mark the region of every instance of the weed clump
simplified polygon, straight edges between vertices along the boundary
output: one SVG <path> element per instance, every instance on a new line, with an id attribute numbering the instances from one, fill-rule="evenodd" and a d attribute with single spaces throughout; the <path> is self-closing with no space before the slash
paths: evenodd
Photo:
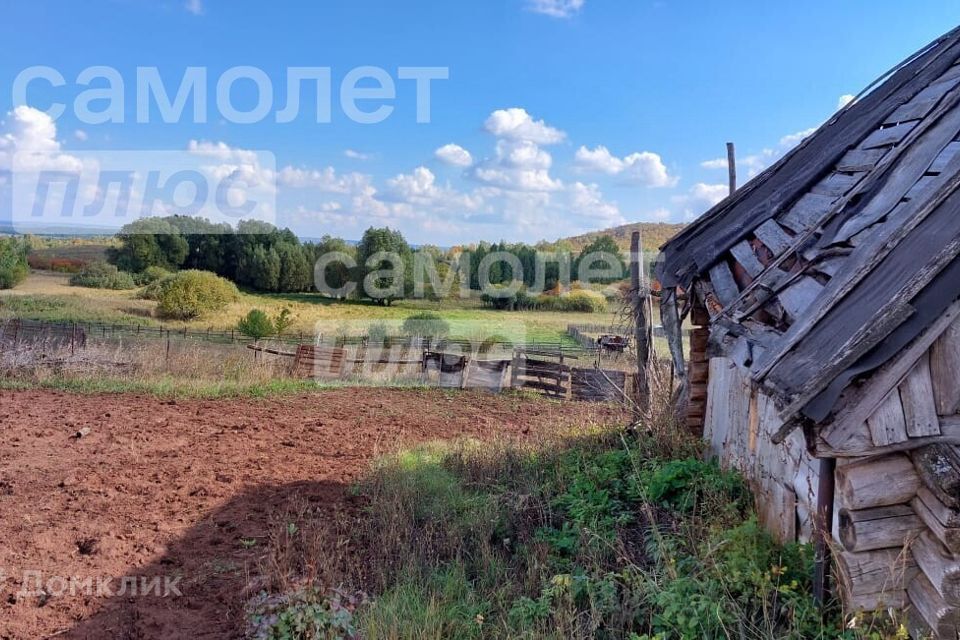
<path id="1" fill-rule="evenodd" d="M 750 493 L 739 475 L 702 460 L 695 441 L 602 431 L 540 446 L 467 443 L 422 446 L 384 459 L 355 488 L 362 511 L 353 518 L 315 518 L 313 543 L 299 548 L 298 566 L 308 566 L 320 583 L 363 589 L 373 599 L 355 612 L 357 638 L 658 638 L 881 638 L 878 628 L 847 630 L 836 607 L 825 620 L 811 597 L 812 551 L 808 545 L 778 545 L 758 523 Z M 328 553 L 311 554 L 310 548 L 348 550 L 331 561 Z"/>

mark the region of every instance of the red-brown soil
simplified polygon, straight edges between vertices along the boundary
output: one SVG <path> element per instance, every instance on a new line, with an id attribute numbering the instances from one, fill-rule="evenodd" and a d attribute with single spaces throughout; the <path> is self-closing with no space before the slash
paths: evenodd
<path id="1" fill-rule="evenodd" d="M 347 388 L 293 397 L 239 400 L 168 400 L 142 395 L 82 395 L 45 391 L 0 392 L 0 639 L 68 638 L 230 638 L 242 635 L 243 589 L 255 569 L 258 550 L 240 541 L 265 538 L 272 515 L 282 513 L 294 500 L 334 506 L 374 456 L 415 442 L 462 437 L 532 437 L 579 424 L 609 423 L 623 418 L 615 409 L 601 405 L 553 402 L 506 395 L 430 390 Z M 96 595 L 82 587 L 62 594 L 57 577 L 99 580 L 118 591 L 121 576 L 181 576 L 179 597 Z M 53 578 L 53 595 L 21 595 L 36 588 L 24 572 L 38 572 L 45 585 Z"/>

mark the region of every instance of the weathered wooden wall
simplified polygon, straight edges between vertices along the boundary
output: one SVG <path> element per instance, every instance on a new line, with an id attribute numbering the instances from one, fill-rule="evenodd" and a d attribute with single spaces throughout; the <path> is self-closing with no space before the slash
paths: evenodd
<path id="1" fill-rule="evenodd" d="M 851 393 L 851 401 L 836 419 L 818 428 L 812 444 L 817 456 L 837 458 L 834 535 L 837 546 L 836 578 L 849 608 L 868 610 L 889 606 L 908 609 L 913 637 L 955 638 L 960 627 L 960 330 L 960 320 L 953 311 Z M 737 468 L 746 476 L 756 494 L 761 522 L 781 540 L 809 540 L 813 531 L 819 466 L 798 429 L 780 445 L 772 445 L 771 436 L 782 424 L 771 400 L 750 383 L 749 372 L 726 358 L 712 358 L 710 362 L 704 433 L 711 452 L 727 467 Z"/>
<path id="2" fill-rule="evenodd" d="M 738 367 L 729 358 L 711 358 L 709 362 L 709 383 L 706 398 L 704 434 L 711 452 L 725 468 L 735 468 L 745 476 L 755 493 L 759 516 L 765 527 L 781 541 L 809 540 L 813 531 L 812 516 L 815 512 L 818 469 L 816 462 L 807 453 L 802 433 L 795 431 L 780 445 L 773 444 L 772 436 L 782 425 L 771 399 L 751 387 L 747 371 Z"/>

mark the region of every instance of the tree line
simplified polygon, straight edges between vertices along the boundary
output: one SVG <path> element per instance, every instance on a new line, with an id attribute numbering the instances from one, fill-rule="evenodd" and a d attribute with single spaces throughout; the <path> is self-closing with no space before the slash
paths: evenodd
<path id="1" fill-rule="evenodd" d="M 399 231 L 383 228 L 369 228 L 357 244 L 329 235 L 316 242 L 303 242 L 291 231 L 258 221 L 240 221 L 235 229 L 228 224 L 184 216 L 169 216 L 162 218 L 144 218 L 124 226 L 117 235 L 118 245 L 108 251 L 108 260 L 123 272 L 140 273 L 153 266 L 168 270 L 194 269 L 213 272 L 243 287 L 261 292 L 294 293 L 314 290 L 316 276 L 322 276 L 330 290 L 346 290 L 352 282 L 361 296 L 371 286 L 391 293 L 377 297 L 383 304 L 414 294 L 414 256 L 418 253 L 429 256 L 441 280 L 446 279 L 451 269 L 461 268 L 453 291 L 460 289 L 463 268 L 469 272 L 468 288 L 482 290 L 481 273 L 485 258 L 498 251 L 513 257 L 509 260 L 487 260 L 487 281 L 494 285 L 507 285 L 520 281 L 524 287 L 552 289 L 566 277 L 574 279 L 586 268 L 597 266 L 585 264 L 589 256 L 600 251 L 611 257 L 608 276 L 593 281 L 607 283 L 623 278 L 626 263 L 615 241 L 608 236 L 599 236 L 576 255 L 564 244 L 486 243 L 442 249 L 428 245 L 414 250 Z M 383 252 L 401 257 L 402 273 L 389 260 L 381 259 Z M 322 257 L 334 253 L 346 259 L 322 260 L 322 274 L 315 274 L 315 268 Z M 429 298 L 439 295 L 428 286 L 425 293 Z"/>

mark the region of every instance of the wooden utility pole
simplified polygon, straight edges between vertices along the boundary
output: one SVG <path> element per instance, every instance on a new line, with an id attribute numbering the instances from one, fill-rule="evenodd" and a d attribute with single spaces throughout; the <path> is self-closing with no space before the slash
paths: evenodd
<path id="1" fill-rule="evenodd" d="M 735 191 L 737 187 L 736 164 L 734 142 L 726 142 L 728 168 L 729 190 L 729 195 L 732 195 Z"/>
<path id="2" fill-rule="evenodd" d="M 637 378 L 636 382 L 637 398 L 637 419 L 646 413 L 649 403 L 649 384 L 647 376 L 647 371 L 650 348 L 650 318 L 647 312 L 647 294 L 641 276 L 642 263 L 641 240 L 639 231 L 633 231 L 631 238 L 631 251 L 630 258 L 632 311 L 634 316 L 634 335 L 637 357 Z"/>

